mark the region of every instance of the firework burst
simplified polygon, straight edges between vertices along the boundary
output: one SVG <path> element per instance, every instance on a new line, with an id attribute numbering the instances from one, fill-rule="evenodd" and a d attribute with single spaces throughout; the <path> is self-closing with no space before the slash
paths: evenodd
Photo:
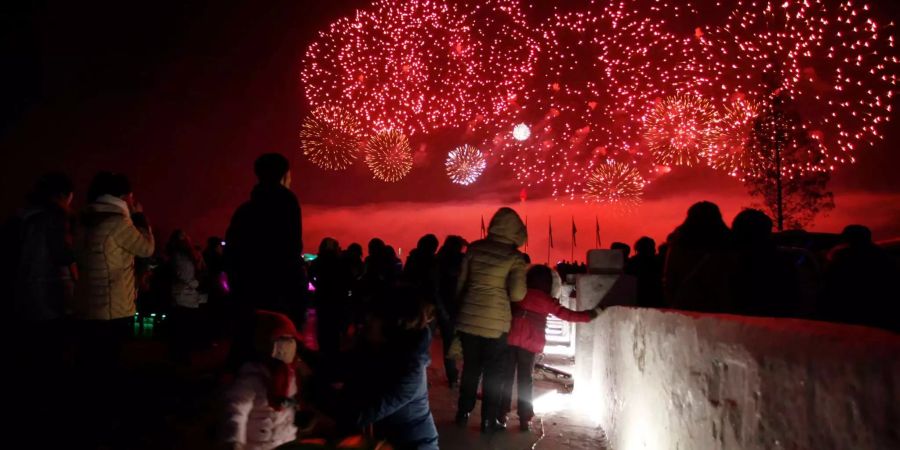
<path id="1" fill-rule="evenodd" d="M 329 170 L 343 170 L 351 166 L 358 158 L 360 151 L 360 143 L 363 139 L 363 135 L 354 116 L 341 108 L 337 107 L 326 108 L 322 107 L 316 110 L 304 120 L 300 134 L 301 147 L 304 155 L 317 166 Z"/>
<path id="2" fill-rule="evenodd" d="M 583 191 L 584 173 L 589 173 L 597 162 L 610 157 L 637 165 L 644 158 L 641 137 L 641 118 L 647 106 L 654 99 L 672 95 L 681 88 L 689 91 L 690 78 L 679 70 L 693 65 L 683 62 L 692 58 L 685 41 L 661 31 L 660 22 L 637 16 L 624 2 L 600 4 L 592 1 L 584 11 L 558 12 L 540 28 L 543 50 L 536 65 L 536 72 L 522 100 L 506 114 L 507 120 L 498 129 L 493 148 L 501 165 L 510 166 L 518 181 L 525 186 L 544 187 L 552 196 L 574 199 Z M 523 140 L 521 134 L 509 135 L 509 126 L 525 122 L 530 128 L 530 136 Z"/>
<path id="3" fill-rule="evenodd" d="M 375 179 L 386 182 L 395 182 L 401 180 L 410 172 L 413 162 L 413 157 L 407 137 L 398 130 L 385 130 L 374 135 L 367 144 L 365 161 L 372 172 Z"/>
<path id="4" fill-rule="evenodd" d="M 754 129 L 754 124 L 760 112 L 759 105 L 755 102 L 742 99 L 736 99 L 730 105 L 726 105 L 723 111 L 719 114 L 711 146 L 707 155 L 709 167 L 727 172 L 731 176 L 740 177 L 747 170 L 746 165 L 745 153 L 750 143 Z"/>
<path id="5" fill-rule="evenodd" d="M 706 99 L 693 94 L 680 94 L 659 100 L 643 119 L 645 129 L 644 137 L 656 163 L 668 166 L 692 166 L 703 160 L 710 148 L 717 133 L 716 126 L 716 114 L 714 109 Z"/>
<path id="6" fill-rule="evenodd" d="M 428 0 L 379 0 L 352 16 L 340 19 L 320 34 L 307 50 L 301 75 L 307 99 L 312 106 L 335 103 L 359 113 L 364 124 L 369 130 L 398 129 L 410 136 L 440 128 L 457 126 L 479 118 L 491 118 L 507 108 L 531 73 L 538 49 L 517 0 L 492 0 L 469 5 Z"/>
<path id="7" fill-rule="evenodd" d="M 486 161 L 482 152 L 476 148 L 468 145 L 463 145 L 449 152 L 445 165 L 446 171 L 448 176 L 453 183 L 464 185 L 469 185 L 476 181 L 486 167 Z"/>
<path id="8" fill-rule="evenodd" d="M 868 5 L 847 1 L 810 0 L 799 2 L 762 0 L 753 2 L 736 2 L 724 26 L 707 29 L 698 40 L 706 55 L 701 66 L 705 85 L 699 89 L 719 105 L 728 105 L 736 95 L 764 107 L 780 96 L 790 103 L 798 116 L 796 127 L 809 134 L 802 139 L 813 139 L 818 145 L 803 145 L 819 153 L 806 164 L 799 164 L 796 170 L 831 170 L 838 164 L 854 161 L 853 152 L 863 146 L 873 144 L 882 138 L 880 129 L 889 118 L 892 98 L 896 88 L 898 59 L 893 39 L 875 19 Z M 726 161 L 723 167 L 733 173 L 734 165 Z"/>
<path id="9" fill-rule="evenodd" d="M 629 205 L 640 203 L 646 181 L 644 179 L 636 168 L 628 164 L 611 160 L 607 160 L 599 164 L 591 171 L 587 181 L 584 194 L 587 201 L 604 204 L 622 204 Z"/>

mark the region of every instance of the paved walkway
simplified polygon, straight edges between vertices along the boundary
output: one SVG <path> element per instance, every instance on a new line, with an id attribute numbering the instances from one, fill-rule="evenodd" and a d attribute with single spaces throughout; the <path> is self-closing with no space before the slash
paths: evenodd
<path id="1" fill-rule="evenodd" d="M 440 358 L 435 358 L 429 370 L 431 408 L 440 433 L 440 449 L 445 450 L 561 450 L 565 449 L 580 450 L 593 449 L 602 450 L 607 448 L 602 430 L 591 422 L 588 416 L 577 408 L 572 394 L 563 392 L 565 388 L 559 383 L 546 380 L 535 380 L 535 408 L 538 415 L 532 425 L 532 431 L 523 433 L 518 430 L 518 420 L 514 411 L 510 416 L 510 429 L 503 433 L 481 434 L 478 428 L 480 403 L 476 407 L 466 429 L 454 425 L 458 392 L 447 387 Z M 571 362 L 557 357 L 544 362 L 568 372 L 572 370 Z"/>

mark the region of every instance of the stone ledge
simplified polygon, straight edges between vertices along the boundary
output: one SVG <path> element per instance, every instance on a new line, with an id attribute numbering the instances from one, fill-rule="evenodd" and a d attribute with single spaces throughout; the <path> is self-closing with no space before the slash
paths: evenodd
<path id="1" fill-rule="evenodd" d="M 900 449 L 900 336 L 883 330 L 805 320 L 760 318 L 619 307 L 611 307 L 595 321 L 578 327 L 576 367 L 576 391 L 608 437 L 612 450 L 661 449 Z"/>

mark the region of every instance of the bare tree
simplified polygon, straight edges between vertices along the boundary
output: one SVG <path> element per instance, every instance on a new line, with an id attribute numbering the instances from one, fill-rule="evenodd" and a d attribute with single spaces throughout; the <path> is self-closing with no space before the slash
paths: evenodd
<path id="1" fill-rule="evenodd" d="M 827 190 L 830 174 L 825 154 L 819 142 L 811 136 L 797 113 L 790 108 L 790 101 L 786 94 L 775 93 L 755 121 L 752 134 L 744 155 L 747 170 L 744 176 L 744 183 L 750 194 L 760 200 L 762 205 L 775 219 L 779 231 L 789 228 L 801 228 L 812 223 L 815 217 L 834 208 L 833 194 Z"/>

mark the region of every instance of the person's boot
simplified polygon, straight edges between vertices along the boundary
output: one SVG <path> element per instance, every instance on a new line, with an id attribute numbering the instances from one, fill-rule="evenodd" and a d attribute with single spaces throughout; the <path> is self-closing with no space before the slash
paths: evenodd
<path id="1" fill-rule="evenodd" d="M 530 430 L 530 420 L 521 419 L 520 422 L 520 431 L 525 432 L 531 431 Z"/>
<path id="2" fill-rule="evenodd" d="M 483 420 L 481 423 L 481 433 L 488 433 L 505 431 L 506 427 L 506 423 L 502 423 L 496 419 L 490 419 L 488 420 Z"/>
<path id="3" fill-rule="evenodd" d="M 456 415 L 455 422 L 457 426 L 464 427 L 466 426 L 470 415 L 470 413 L 466 412 L 458 412 Z"/>

